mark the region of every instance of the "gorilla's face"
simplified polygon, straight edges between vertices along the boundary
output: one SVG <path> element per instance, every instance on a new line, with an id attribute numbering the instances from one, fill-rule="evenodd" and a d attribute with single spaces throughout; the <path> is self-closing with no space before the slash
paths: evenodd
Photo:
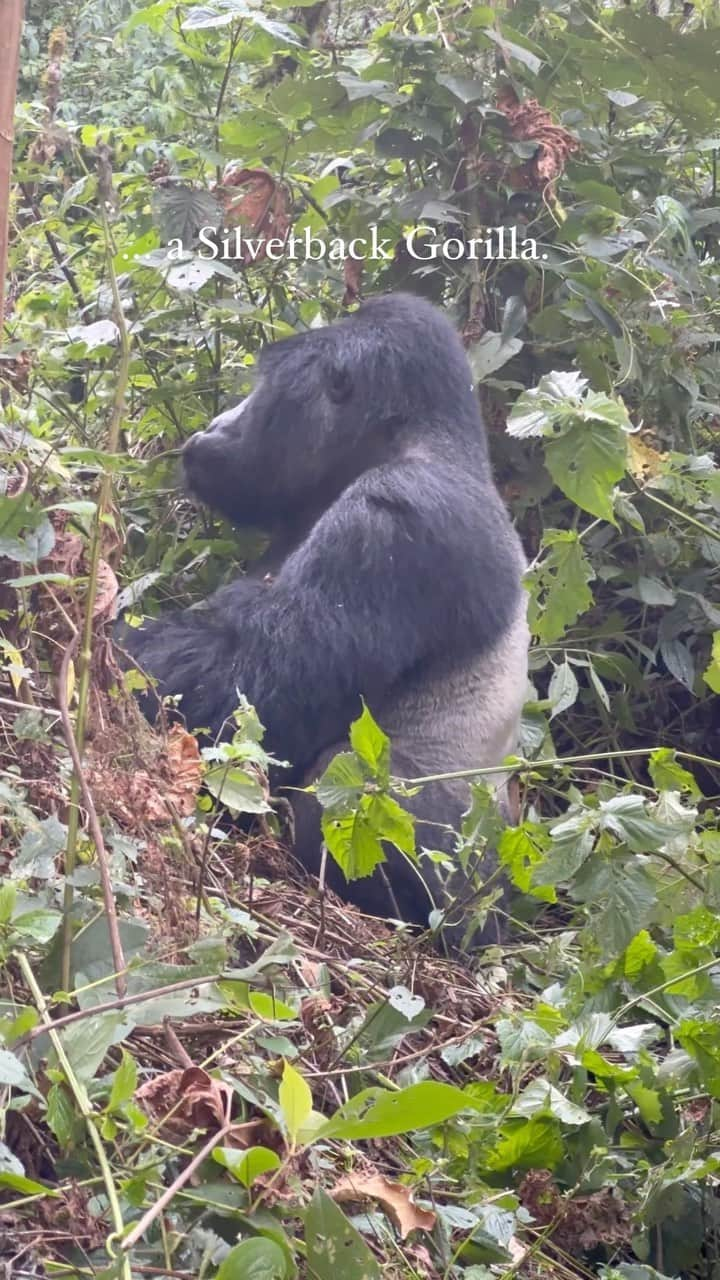
<path id="1" fill-rule="evenodd" d="M 298 524 L 329 506 L 344 488 L 365 471 L 396 456 L 410 442 L 427 437 L 440 426 L 441 433 L 466 433 L 476 449 L 484 450 L 484 436 L 467 360 L 456 333 L 441 314 L 417 298 L 391 295 L 365 302 L 359 311 L 337 323 L 267 346 L 260 355 L 257 386 L 242 404 L 218 416 L 207 430 L 190 438 L 183 454 L 187 485 L 199 499 L 241 525 L 256 525 L 269 531 Z"/>
<path id="2" fill-rule="evenodd" d="M 239 524 L 273 528 L 293 520 L 315 507 L 322 496 L 342 487 L 357 469 L 356 444 L 364 416 L 350 371 L 337 361 L 335 330 L 318 330 L 268 347 L 260 357 L 258 382 L 250 395 L 237 406 L 217 416 L 206 430 L 189 438 L 182 459 L 188 488 L 201 500 Z"/>

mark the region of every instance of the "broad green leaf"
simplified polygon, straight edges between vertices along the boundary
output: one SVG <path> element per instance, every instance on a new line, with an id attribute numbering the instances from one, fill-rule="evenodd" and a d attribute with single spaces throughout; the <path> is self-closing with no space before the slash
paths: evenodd
<path id="1" fill-rule="evenodd" d="M 278 1096 L 281 1111 L 285 1127 L 293 1144 L 296 1142 L 298 1134 L 308 1119 L 312 1110 L 312 1095 L 309 1087 L 297 1070 L 287 1061 L 285 1061 Z"/>
<path id="2" fill-rule="evenodd" d="M 362 714 L 350 726 L 350 742 L 353 750 L 367 766 L 373 778 L 381 785 L 386 785 L 389 777 L 390 759 L 390 740 L 375 721 L 367 706 L 363 704 Z"/>
<path id="3" fill-rule="evenodd" d="M 539 72 L 543 64 L 543 60 L 526 48 L 507 39 L 505 35 L 489 27 L 485 29 L 484 34 L 500 48 L 506 58 L 513 58 L 520 62 L 534 74 Z M 503 31 L 508 30 L 504 24 Z"/>
<path id="4" fill-rule="evenodd" d="M 572 531 L 548 530 L 543 538 L 541 559 L 527 576 L 526 581 L 530 591 L 528 618 L 531 629 L 543 642 L 550 643 L 562 637 L 566 631 L 594 602 L 587 584 L 594 577 L 594 573 L 578 535 Z"/>
<path id="5" fill-rule="evenodd" d="M 662 848 L 675 831 L 671 825 L 659 821 L 648 814 L 646 802 L 643 796 L 636 794 L 616 795 L 600 804 L 601 825 L 611 830 L 635 852 L 645 853 Z"/>
<path id="6" fill-rule="evenodd" d="M 501 333 L 488 332 L 468 350 L 468 357 L 474 380 L 479 383 L 505 364 L 523 348 L 523 342 L 515 337 L 505 338 Z"/>
<path id="7" fill-rule="evenodd" d="M 138 1078 L 137 1065 L 134 1059 L 127 1051 L 123 1049 L 121 1061 L 113 1076 L 111 1090 L 107 1106 L 108 1111 L 112 1111 L 120 1107 L 125 1103 L 131 1101 L 136 1091 Z"/>
<path id="8" fill-rule="evenodd" d="M 630 941 L 623 958 L 623 970 L 626 976 L 633 981 L 637 979 L 643 969 L 654 962 L 658 953 L 658 948 L 646 930 L 640 930 L 636 936 Z"/>
<path id="9" fill-rule="evenodd" d="M 292 1274 L 284 1251 L 272 1240 L 260 1236 L 245 1241 L 233 1247 L 223 1260 L 216 1274 L 215 1280 L 287 1280 Z"/>
<path id="10" fill-rule="evenodd" d="M 555 668 L 548 689 L 548 697 L 552 707 L 550 719 L 552 719 L 573 705 L 578 697 L 579 690 L 578 681 L 570 664 L 567 660 Z"/>
<path id="11" fill-rule="evenodd" d="M 386 860 L 381 841 L 378 837 L 367 811 L 371 797 L 363 796 L 357 811 L 343 816 L 335 816 L 326 810 L 322 818 L 322 834 L 328 849 L 342 870 L 347 880 L 351 880 L 372 874 L 376 866 Z"/>
<path id="12" fill-rule="evenodd" d="M 59 1035 L 71 1066 L 79 1080 L 86 1083 L 92 1080 L 110 1048 L 125 1039 L 130 1033 L 132 1027 L 121 1012 L 110 1011 L 85 1018 L 80 1022 L 62 1030 Z M 52 1050 L 51 1059 L 54 1067 L 59 1067 Z"/>
<path id="13" fill-rule="evenodd" d="M 648 769 L 654 785 L 660 791 L 666 790 L 684 792 L 694 799 L 700 798 L 701 792 L 693 775 L 677 761 L 675 753 L 671 748 L 657 748 L 649 758 Z"/>
<path id="14" fill-rule="evenodd" d="M 565 1155 L 565 1146 L 558 1121 L 548 1116 L 537 1116 L 525 1121 L 511 1121 L 503 1128 L 501 1137 L 485 1162 L 488 1170 L 495 1173 L 516 1169 L 554 1169 Z"/>
<path id="15" fill-rule="evenodd" d="M 402 852 L 413 858 L 415 851 L 414 817 L 399 804 L 393 797 L 381 794 L 369 796 L 366 811 L 368 820 L 376 836 L 380 839 L 387 840 L 393 844 Z"/>
<path id="16" fill-rule="evenodd" d="M 261 813 L 270 811 L 271 807 L 268 803 L 263 787 L 256 775 L 237 767 L 217 766 L 207 772 L 204 779 L 205 785 L 216 798 L 230 809 L 238 813 Z"/>
<path id="17" fill-rule="evenodd" d="M 213 1159 L 218 1163 L 229 1170 L 233 1177 L 245 1186 L 250 1187 L 255 1180 L 261 1175 L 275 1170 L 280 1167 L 281 1161 L 277 1153 L 263 1146 L 259 1146 L 243 1150 L 222 1147 L 213 1149 Z"/>
<path id="18" fill-rule="evenodd" d="M 363 1091 L 355 1096 L 334 1115 L 319 1134 L 321 1138 L 365 1139 L 392 1136 L 430 1127 L 440 1123 L 465 1110 L 472 1109 L 472 1101 L 462 1090 L 450 1085 L 435 1081 L 416 1084 L 395 1092 L 372 1088 Z"/>
<path id="19" fill-rule="evenodd" d="M 39 1097 L 38 1091 L 32 1081 L 22 1061 L 7 1049 L 0 1048 L 0 1085 L 15 1088 Z"/>
<path id="20" fill-rule="evenodd" d="M 571 1127 L 577 1127 L 589 1123 L 592 1118 L 589 1112 L 571 1102 L 548 1079 L 536 1078 L 522 1091 L 512 1109 L 512 1114 L 532 1117 L 542 1112 L 548 1112 L 564 1125 Z"/>
<path id="21" fill-rule="evenodd" d="M 318 799 L 324 808 L 346 812 L 355 808 L 359 802 L 367 781 L 366 775 L 356 755 L 351 752 L 343 752 L 334 757 L 316 784 L 316 792 Z"/>
<path id="22" fill-rule="evenodd" d="M 366 1243 L 341 1210 L 323 1190 L 317 1188 L 304 1215 L 305 1225 L 305 1238 L 310 1274 L 317 1280 L 381 1280 L 380 1266 Z"/>
<path id="23" fill-rule="evenodd" d="M 546 463 L 552 477 L 563 493 L 584 510 L 611 523 L 615 521 L 612 498 L 614 485 L 624 476 L 627 456 L 627 438 L 621 427 L 597 420 L 589 422 L 576 422 L 559 435 L 548 440 L 545 446 Z"/>
<path id="24" fill-rule="evenodd" d="M 69 1149 L 76 1129 L 82 1122 L 79 1111 L 76 1110 L 73 1100 L 66 1086 L 58 1084 L 52 1084 L 48 1092 L 46 1118 L 48 1126 L 60 1145 L 61 1149 Z"/>

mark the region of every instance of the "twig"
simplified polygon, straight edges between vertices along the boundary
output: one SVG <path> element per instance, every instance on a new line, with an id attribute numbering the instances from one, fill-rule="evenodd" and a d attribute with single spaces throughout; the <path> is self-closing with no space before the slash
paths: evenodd
<path id="1" fill-rule="evenodd" d="M 16 958 L 24 979 L 33 997 L 39 1014 L 45 1025 L 64 1076 L 85 1122 L 90 1140 L 95 1150 L 106 1192 L 115 1235 L 119 1236 L 125 1231 L 120 1203 L 106 1152 L 95 1122 L 95 1114 L 84 1086 L 77 1078 L 56 1029 L 52 1024 L 45 998 L 36 980 L 27 956 L 18 951 Z M 122 1259 L 120 1274 L 123 1280 L 133 1280 L 128 1259 Z"/>
<path id="2" fill-rule="evenodd" d="M 96 850 L 115 973 L 115 985 L 120 1001 L 126 994 L 126 963 L 119 931 L 116 905 L 113 892 L 108 856 L 94 801 L 84 774 L 78 744 L 74 733 L 67 700 L 68 677 L 70 666 L 77 644 L 77 635 L 67 647 L 63 656 L 57 690 L 58 704 L 65 741 L 72 760 L 75 780 L 88 816 L 88 823 Z M 69 990 L 69 980 L 64 989 Z M 68 963 L 71 957 L 68 950 Z"/>
<path id="3" fill-rule="evenodd" d="M 121 1008 L 125 1009 L 131 1006 L 181 991 L 217 982 L 223 974 L 215 974 L 187 979 L 151 990 L 130 994 L 64 1015 L 53 1021 L 52 1026 L 57 1029 L 79 1022 L 86 1018 L 92 1017 Z M 47 1028 L 41 1025 L 31 1029 L 16 1042 L 16 1048 L 46 1033 Z"/>
<path id="4" fill-rule="evenodd" d="M 234 1126 L 227 1117 L 223 1127 L 208 1140 L 181 1173 L 142 1217 L 132 1230 L 120 1243 L 121 1250 L 126 1253 L 142 1238 L 148 1229 L 219 1143 L 226 1137 Z"/>
<path id="5" fill-rule="evenodd" d="M 82 757 L 84 746 L 90 691 L 94 605 L 97 595 L 103 524 L 110 510 L 112 497 L 112 472 L 106 468 L 102 476 L 93 527 L 88 563 L 88 580 L 85 615 L 79 654 L 78 705 L 74 735 L 78 756 Z M 112 454 L 117 452 L 129 378 L 130 342 L 115 271 L 106 205 L 101 197 L 100 211 L 105 240 L 106 261 L 113 302 L 113 312 L 120 339 L 120 355 L 117 378 L 107 435 L 106 452 Z M 69 991 L 71 984 L 70 974 L 73 892 L 71 877 L 76 865 L 76 855 L 79 830 L 79 802 L 82 778 L 76 767 L 71 785 L 65 862 L 66 880 L 63 898 L 63 930 L 61 982 L 64 989 Z"/>

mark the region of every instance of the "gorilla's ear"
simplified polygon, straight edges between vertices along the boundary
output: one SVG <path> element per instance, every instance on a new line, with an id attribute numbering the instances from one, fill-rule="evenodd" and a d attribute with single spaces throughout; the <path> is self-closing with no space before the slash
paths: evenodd
<path id="1" fill-rule="evenodd" d="M 325 379 L 327 394 L 332 402 L 339 405 L 348 401 L 354 392 L 354 380 L 349 360 L 338 352 L 332 352 L 328 356 L 325 366 Z"/>

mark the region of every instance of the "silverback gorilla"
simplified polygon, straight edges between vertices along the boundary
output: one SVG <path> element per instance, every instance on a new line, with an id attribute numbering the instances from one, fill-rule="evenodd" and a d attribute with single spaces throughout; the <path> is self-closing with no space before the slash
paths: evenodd
<path id="1" fill-rule="evenodd" d="M 159 695 L 179 694 L 186 724 L 219 733 L 243 693 L 258 710 L 270 752 L 292 763 L 282 780 L 297 788 L 314 780 L 337 752 L 346 748 L 349 723 L 361 712 L 361 697 L 391 739 L 393 775 L 407 778 L 492 766 L 515 749 L 526 683 L 528 637 L 521 579 L 526 562 L 490 471 L 484 427 L 465 354 L 456 332 L 439 311 L 413 295 L 376 296 L 340 322 L 269 345 L 260 354 L 258 383 L 249 397 L 188 440 L 183 464 L 190 492 L 237 524 L 262 527 L 271 535 L 270 556 L 256 576 L 244 576 L 216 592 L 202 605 L 123 632 L 122 643 L 143 670 L 156 678 Z M 446 907 L 442 877 L 431 858 L 414 865 L 389 846 L 384 871 L 350 883 L 328 858 L 327 881 L 343 896 L 371 913 L 425 925 L 433 906 Z M 418 847 L 453 853 L 455 829 L 470 799 L 466 782 L 453 780 L 430 784 L 405 803 L 417 818 Z M 296 855 L 309 870 L 318 871 L 321 855 L 320 808 L 315 798 L 292 791 Z M 503 774 L 496 778 L 502 800 Z"/>

